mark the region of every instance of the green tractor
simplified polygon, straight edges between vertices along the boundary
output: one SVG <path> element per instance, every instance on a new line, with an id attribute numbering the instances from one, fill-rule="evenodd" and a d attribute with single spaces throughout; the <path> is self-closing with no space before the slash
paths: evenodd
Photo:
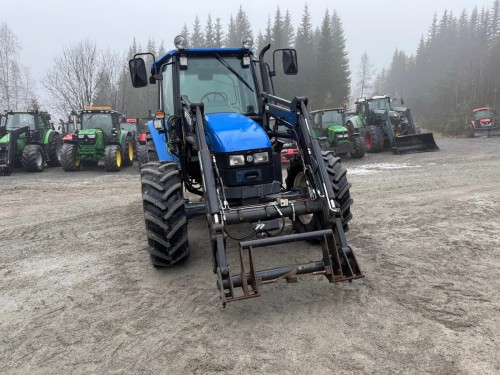
<path id="1" fill-rule="evenodd" d="M 314 126 L 313 133 L 318 140 L 322 149 L 326 151 L 329 150 L 334 151 L 336 156 L 340 156 L 348 154 L 353 158 L 362 158 L 365 154 L 364 142 L 359 129 L 351 123 L 347 128 L 345 124 L 345 112 L 344 108 L 334 108 L 332 109 L 325 109 L 311 112 Z"/>
<path id="2" fill-rule="evenodd" d="M 384 95 L 358 100 L 356 103 L 356 114 L 347 120 L 347 127 L 352 125 L 360 128 L 364 137 L 366 151 L 375 153 L 380 152 L 387 148 L 391 148 L 394 154 L 401 154 L 409 152 L 423 152 L 439 150 L 432 133 L 422 133 L 420 127 L 414 122 L 409 108 L 405 107 L 392 107 L 390 96 Z M 401 106 L 405 102 L 401 99 Z"/>
<path id="3" fill-rule="evenodd" d="M 52 167 L 60 166 L 60 159 L 62 139 L 59 133 L 54 130 L 50 124 L 50 114 L 36 110 L 34 111 L 7 111 L 1 115 L 0 128 L 0 175 L 10 175 L 13 167 L 22 167 L 28 172 L 40 172 L 44 170 L 45 164 Z"/>
<path id="4" fill-rule="evenodd" d="M 79 120 L 80 128 L 66 135 L 63 139 L 64 143 L 61 152 L 61 162 L 62 166 L 65 171 L 75 171 L 80 170 L 82 166 L 87 167 L 93 167 L 97 166 L 100 160 L 104 160 L 106 170 L 110 172 L 117 172 L 124 166 L 132 166 L 135 155 L 133 134 L 125 130 L 121 130 L 120 123 L 124 115 L 111 109 L 111 107 L 85 107 L 79 114 Z"/>

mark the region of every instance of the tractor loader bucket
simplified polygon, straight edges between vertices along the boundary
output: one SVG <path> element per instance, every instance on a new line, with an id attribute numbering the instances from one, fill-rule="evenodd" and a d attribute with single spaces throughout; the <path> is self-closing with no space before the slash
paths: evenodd
<path id="1" fill-rule="evenodd" d="M 473 135 L 479 137 L 486 137 L 499 136 L 500 134 L 500 126 L 495 126 L 497 127 L 487 127 L 475 128 L 474 131 Z"/>
<path id="2" fill-rule="evenodd" d="M 413 152 L 422 152 L 435 151 L 439 150 L 439 148 L 434 140 L 433 133 L 421 133 L 419 134 L 414 134 L 410 135 L 398 136 L 394 137 L 394 144 L 392 148 L 393 153 L 399 155 L 406 153 Z"/>

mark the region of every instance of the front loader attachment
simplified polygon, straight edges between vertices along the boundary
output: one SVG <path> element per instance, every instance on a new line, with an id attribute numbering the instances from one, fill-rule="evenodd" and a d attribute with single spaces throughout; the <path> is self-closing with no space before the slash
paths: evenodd
<path id="1" fill-rule="evenodd" d="M 481 137 L 485 137 L 500 136 L 500 126 L 496 126 L 490 127 L 485 126 L 481 127 L 475 128 L 473 130 L 473 136 Z"/>
<path id="2" fill-rule="evenodd" d="M 393 153 L 399 155 L 406 153 L 413 152 L 422 152 L 435 151 L 439 150 L 439 148 L 434 140 L 433 133 L 419 133 L 421 134 L 416 134 L 400 136 L 395 136 L 392 148 Z"/>
<path id="3" fill-rule="evenodd" d="M 290 282 L 296 281 L 296 277 L 303 274 L 324 275 L 330 283 L 346 281 L 364 277 L 362 273 L 352 250 L 348 245 L 342 228 L 342 224 L 339 217 L 335 229 L 318 230 L 313 232 L 293 234 L 285 236 L 266 238 L 240 242 L 239 250 L 240 262 L 240 274 L 232 276 L 229 271 L 225 277 L 219 271 L 217 285 L 224 305 L 228 302 L 251 298 L 260 296 L 263 285 L 274 283 L 283 280 Z M 271 269 L 256 271 L 253 252 L 255 248 L 293 242 L 302 240 L 319 240 L 322 247 L 322 259 L 312 263 L 291 265 Z"/>

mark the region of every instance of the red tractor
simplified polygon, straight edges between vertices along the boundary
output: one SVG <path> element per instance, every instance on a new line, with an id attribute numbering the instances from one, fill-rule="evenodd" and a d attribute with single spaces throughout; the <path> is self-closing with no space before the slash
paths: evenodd
<path id="1" fill-rule="evenodd" d="M 490 137 L 494 135 L 500 135 L 500 124 L 497 124 L 494 120 L 495 111 L 489 107 L 485 107 L 481 108 L 473 109 L 472 117 L 469 125 L 468 126 L 468 135 L 472 138 L 476 136 L 485 136 Z"/>

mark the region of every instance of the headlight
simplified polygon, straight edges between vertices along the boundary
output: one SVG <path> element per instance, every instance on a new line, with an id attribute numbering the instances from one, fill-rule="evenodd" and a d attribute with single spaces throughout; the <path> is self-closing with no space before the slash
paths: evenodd
<path id="1" fill-rule="evenodd" d="M 240 166 L 245 164 L 245 160 L 244 155 L 230 155 L 229 158 L 229 165 L 232 166 Z"/>
<path id="2" fill-rule="evenodd" d="M 96 137 L 95 134 L 89 134 L 87 137 L 91 139 L 94 139 Z"/>
<path id="3" fill-rule="evenodd" d="M 187 48 L 187 40 L 184 36 L 180 35 L 177 35 L 174 39 L 174 44 L 176 48 L 180 50 L 185 50 L 183 49 Z"/>
<path id="4" fill-rule="evenodd" d="M 253 154 L 254 163 L 258 164 L 259 163 L 265 163 L 269 161 L 269 156 L 267 152 L 259 152 L 261 153 L 257 153 Z"/>
<path id="5" fill-rule="evenodd" d="M 85 136 L 86 135 L 80 134 L 78 136 L 79 139 L 83 139 Z"/>
<path id="6" fill-rule="evenodd" d="M 242 45 L 244 49 L 250 49 L 253 45 L 253 39 L 249 36 L 244 36 L 241 41 Z"/>

